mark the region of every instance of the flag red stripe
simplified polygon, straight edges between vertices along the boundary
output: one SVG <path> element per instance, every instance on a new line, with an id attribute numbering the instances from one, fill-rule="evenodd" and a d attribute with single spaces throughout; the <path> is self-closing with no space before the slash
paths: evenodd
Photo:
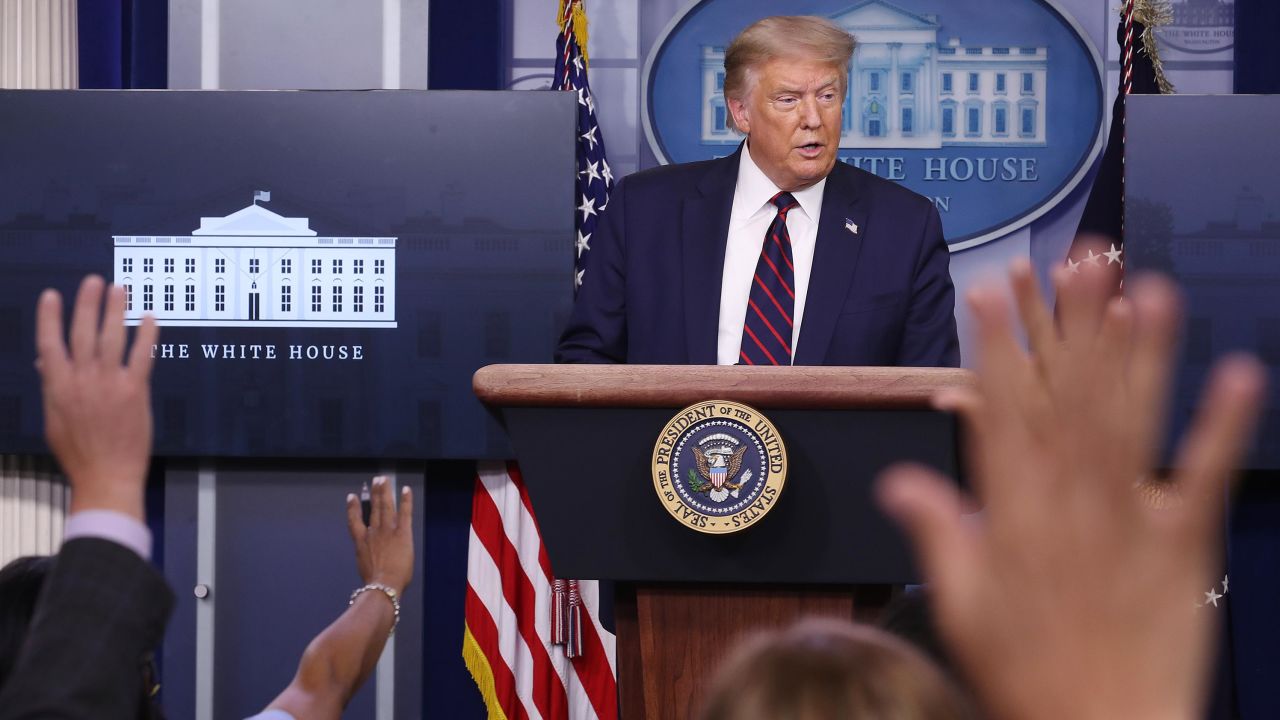
<path id="1" fill-rule="evenodd" d="M 498 649 L 498 631 L 495 623 L 488 610 L 476 594 L 470 583 L 468 583 L 464 603 L 464 614 L 466 625 L 488 661 L 494 681 L 497 699 L 505 714 L 514 720 L 528 720 L 529 716 L 519 699 L 515 689 L 514 675 Z"/>
<path id="2" fill-rule="evenodd" d="M 539 713 L 545 718 L 565 718 L 567 703 L 565 688 L 551 663 L 544 640 L 537 633 L 535 622 L 536 592 L 519 561 L 519 554 L 503 530 L 502 518 L 492 497 L 482 487 L 474 494 L 472 524 L 476 535 L 481 541 L 499 569 L 504 597 L 514 612 L 519 630 L 530 652 L 533 664 L 533 685 L 532 696 Z"/>

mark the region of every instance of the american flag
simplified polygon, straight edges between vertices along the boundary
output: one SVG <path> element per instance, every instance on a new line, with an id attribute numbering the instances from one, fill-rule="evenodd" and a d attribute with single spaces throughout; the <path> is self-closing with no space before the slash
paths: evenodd
<path id="1" fill-rule="evenodd" d="M 1163 71 L 1154 30 L 1172 20 L 1171 12 L 1164 5 L 1138 0 L 1123 0 L 1117 35 L 1122 60 L 1118 91 L 1113 106 L 1112 121 L 1105 149 L 1074 239 L 1067 253 L 1066 264 L 1071 273 L 1099 269 L 1110 274 L 1117 294 L 1122 287 L 1124 272 L 1124 217 L 1125 209 L 1124 182 L 1125 99 L 1131 94 L 1172 93 L 1173 88 Z"/>
<path id="2" fill-rule="evenodd" d="M 562 0 L 560 14 L 561 31 L 557 38 L 556 67 L 553 82 L 553 89 L 575 92 L 577 99 L 577 168 L 575 198 L 578 203 L 575 213 L 576 244 L 574 281 L 576 289 L 581 285 L 585 271 L 585 261 L 600 213 L 607 206 L 614 178 L 606 158 L 605 147 L 598 121 L 595 103 L 588 83 L 586 45 L 586 19 L 581 0 Z"/>
<path id="3" fill-rule="evenodd" d="M 513 463 L 482 463 L 478 465 L 469 543 L 463 658 L 487 706 L 489 719 L 540 718 L 550 720 L 617 720 L 615 638 L 599 622 L 599 587 L 596 581 L 568 581 L 554 578 L 518 467 Z M 582 284 L 586 256 L 601 211 L 606 207 L 613 182 L 587 79 L 586 20 L 580 0 L 561 0 L 554 89 L 577 94 L 577 174 L 575 178 L 575 289 Z"/>

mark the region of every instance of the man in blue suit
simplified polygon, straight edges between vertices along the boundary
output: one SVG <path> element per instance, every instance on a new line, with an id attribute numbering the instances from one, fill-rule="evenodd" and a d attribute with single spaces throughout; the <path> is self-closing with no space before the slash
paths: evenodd
<path id="1" fill-rule="evenodd" d="M 735 153 L 722 159 L 656 168 L 627 177 L 615 188 L 597 230 L 573 313 L 555 355 L 558 362 L 681 364 L 956 366 L 960 363 L 948 253 L 938 213 L 930 201 L 898 185 L 837 161 L 853 37 L 829 21 L 814 17 L 770 17 L 745 29 L 726 50 L 724 91 L 733 125 L 748 137 Z"/>

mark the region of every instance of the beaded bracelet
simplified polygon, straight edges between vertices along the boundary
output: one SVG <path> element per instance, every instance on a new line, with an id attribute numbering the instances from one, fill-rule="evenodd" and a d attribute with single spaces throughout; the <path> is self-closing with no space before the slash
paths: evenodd
<path id="1" fill-rule="evenodd" d="M 387 636 L 389 637 L 394 634 L 400 619 L 400 602 L 396 591 L 391 587 L 381 583 L 369 583 L 357 589 L 350 595 L 349 606 L 353 605 L 357 598 L 363 593 L 370 590 L 378 590 L 385 594 L 393 605 L 394 613 L 394 617 L 393 624 Z"/>

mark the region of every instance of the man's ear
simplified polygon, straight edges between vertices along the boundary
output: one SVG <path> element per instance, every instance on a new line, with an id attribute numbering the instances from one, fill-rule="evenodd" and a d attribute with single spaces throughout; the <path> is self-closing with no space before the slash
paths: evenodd
<path id="1" fill-rule="evenodd" d="M 749 134 L 750 129 L 750 125 L 748 109 L 746 104 L 743 100 L 734 98 L 727 98 L 726 101 L 734 122 L 736 129 L 744 134 Z"/>

